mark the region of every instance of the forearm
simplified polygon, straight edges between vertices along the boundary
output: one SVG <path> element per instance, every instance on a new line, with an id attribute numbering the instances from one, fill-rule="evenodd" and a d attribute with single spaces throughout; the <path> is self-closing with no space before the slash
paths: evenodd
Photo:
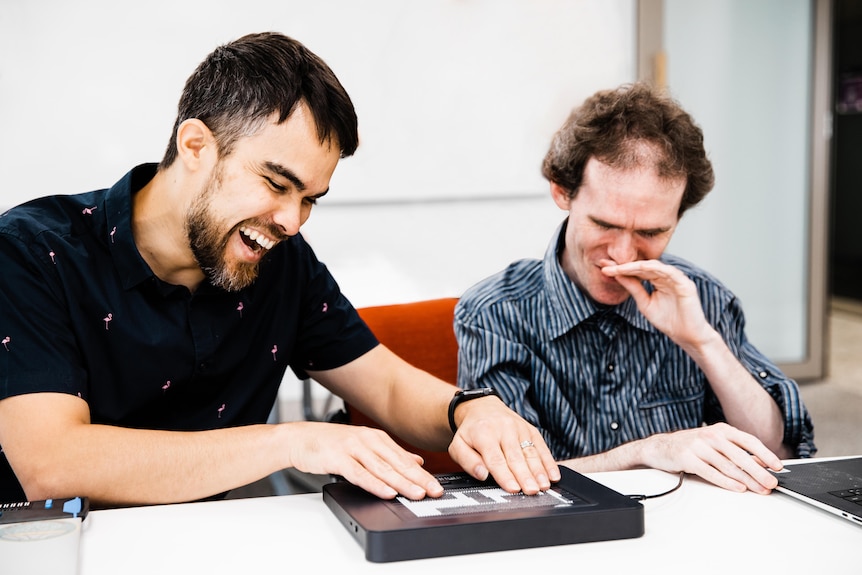
<path id="1" fill-rule="evenodd" d="M 626 470 L 640 468 L 649 466 L 644 457 L 647 440 L 634 440 L 602 453 L 560 461 L 559 463 L 577 471 L 584 473 Z"/>
<path id="2" fill-rule="evenodd" d="M 447 410 L 449 402 L 456 391 L 454 386 L 410 365 L 381 345 L 346 366 L 323 372 L 310 372 L 311 376 L 335 394 L 373 419 L 393 434 L 419 447 L 433 451 L 446 451 L 453 436 L 448 424 Z M 357 385 L 357 382 L 373 380 L 375 385 Z"/>
<path id="3" fill-rule="evenodd" d="M 448 406 L 457 389 L 454 385 L 450 385 L 421 370 L 417 370 L 410 378 L 416 385 L 412 391 L 405 386 L 395 386 L 392 395 L 392 406 L 390 416 L 394 434 L 416 445 L 432 451 L 446 451 L 453 437 L 448 421 Z M 417 406 L 424 406 L 420 410 Z"/>
<path id="4" fill-rule="evenodd" d="M 150 504 L 189 501 L 211 496 L 255 481 L 279 469 L 290 466 L 289 455 L 285 447 L 289 430 L 284 426 L 261 425 L 197 432 L 183 432 L 140 430 L 81 423 L 65 430 L 61 441 L 39 450 L 42 463 L 38 469 L 23 470 L 19 475 L 29 499 L 86 495 L 96 504 Z"/>
<path id="5" fill-rule="evenodd" d="M 682 346 L 703 371 L 719 401 L 728 423 L 759 438 L 768 448 L 781 457 L 789 456 L 791 450 L 783 443 L 784 429 L 784 422 L 782 413 L 778 405 L 765 389 L 760 385 L 733 354 L 719 334 L 714 330 L 710 330 L 710 336 L 701 344 Z"/>
<path id="6" fill-rule="evenodd" d="M 416 369 L 405 364 L 406 368 L 400 378 L 400 383 L 390 386 L 386 402 L 376 402 L 371 404 L 366 412 L 383 425 L 394 435 L 412 444 L 430 451 L 446 451 L 452 439 L 452 433 L 449 427 L 447 413 L 449 401 L 458 389 L 454 386 L 448 384 L 421 370 Z"/>

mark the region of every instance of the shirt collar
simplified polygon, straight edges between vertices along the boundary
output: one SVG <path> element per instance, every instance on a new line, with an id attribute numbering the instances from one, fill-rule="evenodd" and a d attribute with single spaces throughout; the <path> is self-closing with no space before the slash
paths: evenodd
<path id="1" fill-rule="evenodd" d="M 630 297 L 620 304 L 608 307 L 599 306 L 567 276 L 560 263 L 559 256 L 563 248 L 567 219 L 558 226 L 545 253 L 543 263 L 544 282 L 548 299 L 548 309 L 556 311 L 549 318 L 549 331 L 552 338 L 557 338 L 568 332 L 597 313 L 615 313 L 631 325 L 644 331 L 653 332 L 657 331 L 652 325 L 638 310 L 635 301 Z"/>
<path id="2" fill-rule="evenodd" d="M 132 234 L 131 217 L 133 195 L 147 184 L 156 174 L 158 164 L 142 164 L 132 169 L 108 191 L 106 199 L 107 243 L 111 251 L 115 268 L 120 277 L 124 289 L 129 289 L 155 276 L 144 260 L 137 248 Z"/>

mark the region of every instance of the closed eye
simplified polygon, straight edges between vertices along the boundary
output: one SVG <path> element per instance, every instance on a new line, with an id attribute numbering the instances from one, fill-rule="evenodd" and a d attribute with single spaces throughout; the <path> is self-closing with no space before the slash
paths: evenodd
<path id="1" fill-rule="evenodd" d="M 310 195 L 303 197 L 303 201 L 312 206 L 317 204 L 319 200 L 323 197 L 328 193 L 329 189 L 315 195 Z"/>
<path id="2" fill-rule="evenodd" d="M 271 189 L 278 194 L 282 194 L 287 192 L 288 188 L 280 184 L 268 177 L 264 177 L 264 178 Z"/>
<path id="3" fill-rule="evenodd" d="M 592 219 L 594 225 L 595 225 L 602 230 L 605 231 L 617 229 L 621 229 L 620 228 L 604 221 L 596 219 Z"/>
<path id="4" fill-rule="evenodd" d="M 668 232 L 670 228 L 653 228 L 651 229 L 641 229 L 635 230 L 633 232 L 646 239 L 652 239 L 660 236 Z M 623 230 L 624 228 L 596 218 L 590 218 L 594 225 L 604 231 L 619 230 Z"/>

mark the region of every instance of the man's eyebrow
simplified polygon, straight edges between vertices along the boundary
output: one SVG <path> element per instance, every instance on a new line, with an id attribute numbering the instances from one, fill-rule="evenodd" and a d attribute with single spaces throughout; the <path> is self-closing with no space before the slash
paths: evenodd
<path id="1" fill-rule="evenodd" d="M 602 227 L 612 229 L 623 229 L 622 226 L 608 222 L 593 216 L 588 216 L 592 222 Z M 656 227 L 658 228 L 640 229 L 634 230 L 639 233 L 645 233 L 653 235 L 664 233 L 670 230 L 670 227 Z"/>
<path id="2" fill-rule="evenodd" d="M 284 178 L 291 182 L 298 191 L 305 191 L 306 185 L 293 171 L 278 163 L 268 161 L 263 164 L 267 170 Z"/>
<path id="3" fill-rule="evenodd" d="M 609 228 L 620 229 L 621 226 L 616 225 L 601 219 L 594 216 L 588 216 L 589 220 L 593 222 L 593 223 L 602 227 Z"/>

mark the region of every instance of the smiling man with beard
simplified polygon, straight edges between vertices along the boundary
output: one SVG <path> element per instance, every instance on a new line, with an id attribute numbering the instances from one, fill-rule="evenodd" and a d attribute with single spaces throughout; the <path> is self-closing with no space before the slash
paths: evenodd
<path id="1" fill-rule="evenodd" d="M 349 97 L 329 68 L 298 42 L 278 33 L 248 35 L 213 51 L 186 82 L 171 139 L 161 164 L 138 165 L 110 189 L 33 200 L 0 216 L 0 330 L 5 343 L 0 358 L 0 501 L 87 496 L 97 505 L 153 504 L 209 498 L 291 466 L 309 473 L 339 475 L 384 499 L 401 494 L 414 499 L 442 495 L 442 487 L 421 465 L 421 458 L 402 449 L 388 434 L 376 429 L 317 422 L 265 424 L 287 367 L 302 379 L 309 376 L 413 444 L 446 451 L 469 472 L 482 480 L 490 474 L 508 491 L 534 493 L 559 479 L 559 471 L 539 432 L 489 392 L 472 401 L 455 400 L 454 387 L 404 362 L 378 342 L 299 232 L 315 204 L 326 192 L 339 159 L 352 155 L 358 144 L 356 115 Z"/>

